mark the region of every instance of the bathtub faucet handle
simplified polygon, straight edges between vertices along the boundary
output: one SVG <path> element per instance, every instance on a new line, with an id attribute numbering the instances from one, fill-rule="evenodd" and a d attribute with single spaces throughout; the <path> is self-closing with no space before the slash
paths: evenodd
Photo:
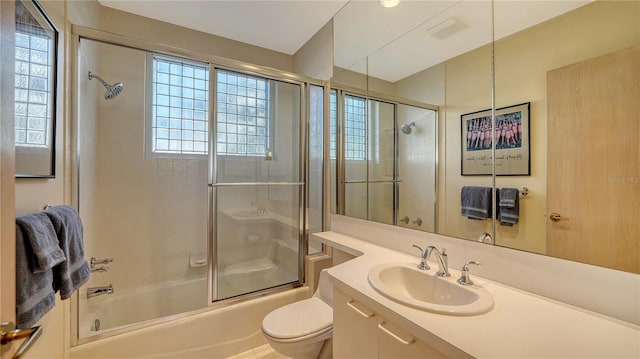
<path id="1" fill-rule="evenodd" d="M 112 262 L 113 260 L 113 258 L 109 258 L 97 259 L 94 257 L 93 256 L 90 260 L 90 265 L 91 269 L 94 269 L 96 265 L 101 264 L 107 264 Z"/>
<path id="2" fill-rule="evenodd" d="M 98 266 L 100 267 L 91 268 L 91 272 L 107 272 L 109 269 L 109 267 L 105 266 Z"/>
<path id="3" fill-rule="evenodd" d="M 112 284 L 107 285 L 109 286 L 93 287 L 91 287 L 87 289 L 87 298 L 91 298 L 97 296 L 114 293 L 114 290 Z"/>

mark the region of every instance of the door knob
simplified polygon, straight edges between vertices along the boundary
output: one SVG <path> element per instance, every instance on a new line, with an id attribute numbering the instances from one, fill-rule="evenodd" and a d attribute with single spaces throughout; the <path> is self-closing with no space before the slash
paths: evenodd
<path id="1" fill-rule="evenodd" d="M 19 358 L 29 349 L 34 342 L 40 335 L 42 331 L 41 326 L 36 326 L 29 329 L 16 329 L 13 322 L 1 322 L 1 345 L 5 345 L 11 343 L 12 341 L 27 338 L 16 352 L 13 357 L 14 359 Z"/>
<path id="2" fill-rule="evenodd" d="M 559 214 L 560 213 L 554 212 L 549 215 L 549 217 L 550 219 L 555 222 L 558 222 L 562 220 L 569 220 L 569 218 L 564 217 Z"/>

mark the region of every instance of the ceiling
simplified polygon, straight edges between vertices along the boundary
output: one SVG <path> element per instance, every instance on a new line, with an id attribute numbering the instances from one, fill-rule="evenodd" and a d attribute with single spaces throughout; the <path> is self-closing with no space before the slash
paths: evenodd
<path id="1" fill-rule="evenodd" d="M 291 55 L 293 55 L 349 1 L 343 0 L 291 0 L 285 1 L 273 0 L 147 0 L 98 0 L 102 5 L 116 9 L 208 33 Z"/>
<path id="2" fill-rule="evenodd" d="M 369 74 L 381 79 L 394 82 L 491 42 L 491 2 L 483 0 L 404 0 L 395 8 L 383 8 L 377 0 L 356 1 L 336 0 L 237 0 L 233 1 L 215 0 L 128 0 L 99 0 L 102 5 L 186 27 L 291 55 L 296 53 L 312 36 L 334 16 L 334 66 Z M 529 0 L 495 0 L 495 36 L 497 40 L 584 5 L 592 0 L 561 0 L 551 1 Z M 443 39 L 437 39 L 429 34 L 454 19 L 463 29 Z M 368 57 L 368 67 L 363 60 Z"/>
<path id="3" fill-rule="evenodd" d="M 335 66 L 363 73 L 365 66 L 369 75 L 391 82 L 395 82 L 422 70 L 426 69 L 491 42 L 491 1 L 464 0 L 432 1 L 404 1 L 391 10 L 380 7 L 376 2 L 366 1 L 353 1 L 346 5 L 334 18 L 334 60 Z M 556 0 L 552 1 L 528 0 L 495 0 L 495 39 L 500 39 L 584 5 L 591 1 Z M 445 23 L 454 19 L 462 26 L 461 30 L 443 39 L 434 38 L 430 33 L 438 30 L 440 24 Z M 368 55 L 368 62 L 363 61 Z"/>

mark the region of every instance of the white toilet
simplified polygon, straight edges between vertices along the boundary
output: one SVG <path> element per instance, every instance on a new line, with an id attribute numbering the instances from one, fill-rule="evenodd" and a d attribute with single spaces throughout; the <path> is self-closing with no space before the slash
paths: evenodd
<path id="1" fill-rule="evenodd" d="M 332 307 L 333 299 L 333 291 L 332 286 L 329 282 L 326 270 L 322 270 L 320 276 L 317 290 L 311 298 L 296 302 L 277 309 L 268 314 L 262 321 L 262 331 L 267 341 L 276 352 L 295 359 L 314 359 L 318 358 L 325 359 L 332 357 L 333 311 Z"/>

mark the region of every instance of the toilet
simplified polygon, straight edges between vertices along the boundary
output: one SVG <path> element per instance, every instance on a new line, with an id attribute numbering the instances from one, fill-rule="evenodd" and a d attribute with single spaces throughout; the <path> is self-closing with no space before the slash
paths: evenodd
<path id="1" fill-rule="evenodd" d="M 332 307 L 333 297 L 332 286 L 329 282 L 326 269 L 321 271 L 317 290 L 311 298 L 296 302 L 279 308 L 271 312 L 262 321 L 262 331 L 267 341 L 275 351 L 285 356 L 295 359 L 328 359 L 332 357 L 333 311 Z"/>

